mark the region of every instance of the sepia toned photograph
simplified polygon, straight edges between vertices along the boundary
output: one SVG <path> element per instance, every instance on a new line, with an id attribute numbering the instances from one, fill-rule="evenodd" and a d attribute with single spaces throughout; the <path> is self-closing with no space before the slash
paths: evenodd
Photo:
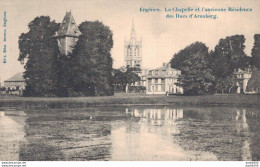
<path id="1" fill-rule="evenodd" d="M 83 161 L 167 161 L 180 162 L 208 161 L 212 162 L 227 161 L 241 162 L 240 165 L 250 167 L 259 167 L 260 156 L 260 1 L 256 0 L 247 1 L 227 0 L 123 0 L 0 0 L 0 160 L 2 167 L 16 164 L 25 167 L 17 162 L 46 161 L 68 161 L 72 162 Z"/>

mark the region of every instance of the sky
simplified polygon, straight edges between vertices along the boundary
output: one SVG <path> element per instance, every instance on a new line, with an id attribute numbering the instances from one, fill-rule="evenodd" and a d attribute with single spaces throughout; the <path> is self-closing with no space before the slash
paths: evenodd
<path id="1" fill-rule="evenodd" d="M 163 62 L 169 62 L 173 55 L 182 49 L 194 42 L 199 41 L 205 43 L 210 49 L 214 49 L 219 40 L 228 36 L 239 34 L 243 34 L 246 38 L 245 47 L 245 52 L 250 56 L 254 41 L 254 34 L 260 34 L 260 0 L 195 0 L 100 0 L 0 0 L 0 74 L 1 82 L 9 78 L 16 73 L 24 71 L 23 65 L 17 60 L 19 56 L 18 39 L 21 34 L 28 32 L 28 23 L 38 16 L 49 16 L 57 22 L 62 22 L 64 16 L 67 11 L 71 11 L 75 20 L 78 25 L 84 21 L 92 21 L 99 20 L 109 27 L 113 33 L 114 46 L 111 52 L 113 60 L 113 67 L 118 68 L 124 65 L 124 39 L 129 39 L 133 17 L 135 22 L 135 28 L 138 38 L 142 37 L 143 47 L 143 68 L 156 68 L 162 65 Z M 218 14 L 218 19 L 188 19 L 166 18 L 165 8 L 175 8 L 173 7 L 184 8 L 203 8 L 224 8 L 233 7 L 252 8 L 253 12 L 200 12 L 195 14 Z M 7 63 L 3 65 L 3 28 L 4 11 L 6 11 L 7 21 L 7 40 L 6 44 L 7 48 Z M 162 12 L 140 12 L 140 8 L 160 8 Z M 169 14 L 177 14 L 170 11 Z M 183 14 L 194 14 L 194 12 Z"/>

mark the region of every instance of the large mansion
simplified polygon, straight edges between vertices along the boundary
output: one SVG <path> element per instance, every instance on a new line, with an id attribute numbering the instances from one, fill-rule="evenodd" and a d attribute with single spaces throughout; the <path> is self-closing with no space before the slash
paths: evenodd
<path id="1" fill-rule="evenodd" d="M 163 65 L 162 67 L 150 70 L 147 76 L 147 83 L 146 90 L 146 94 L 183 94 L 183 88 L 177 85 L 178 81 L 178 78 L 181 73 L 181 71 L 176 69 L 171 68 L 169 63 L 163 63 Z"/>

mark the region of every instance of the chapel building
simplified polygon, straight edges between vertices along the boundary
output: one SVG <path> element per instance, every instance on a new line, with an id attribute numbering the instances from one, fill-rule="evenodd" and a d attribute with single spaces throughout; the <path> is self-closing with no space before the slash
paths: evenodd
<path id="1" fill-rule="evenodd" d="M 130 40 L 126 40 L 125 38 L 124 47 L 124 64 L 126 68 L 127 66 L 132 68 L 135 67 L 140 67 L 138 68 L 142 69 L 142 41 L 141 37 L 139 41 L 137 38 L 137 35 L 135 29 L 134 21 L 133 19 L 132 26 L 130 37 Z"/>

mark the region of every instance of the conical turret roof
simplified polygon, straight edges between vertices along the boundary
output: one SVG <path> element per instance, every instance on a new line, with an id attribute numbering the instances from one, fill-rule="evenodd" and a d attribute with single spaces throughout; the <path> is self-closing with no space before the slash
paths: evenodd
<path id="1" fill-rule="evenodd" d="M 76 24 L 71 12 L 66 12 L 66 14 L 60 26 L 60 28 L 57 33 L 56 36 L 56 37 L 60 36 L 64 36 L 79 37 L 79 36 L 81 33 Z"/>

